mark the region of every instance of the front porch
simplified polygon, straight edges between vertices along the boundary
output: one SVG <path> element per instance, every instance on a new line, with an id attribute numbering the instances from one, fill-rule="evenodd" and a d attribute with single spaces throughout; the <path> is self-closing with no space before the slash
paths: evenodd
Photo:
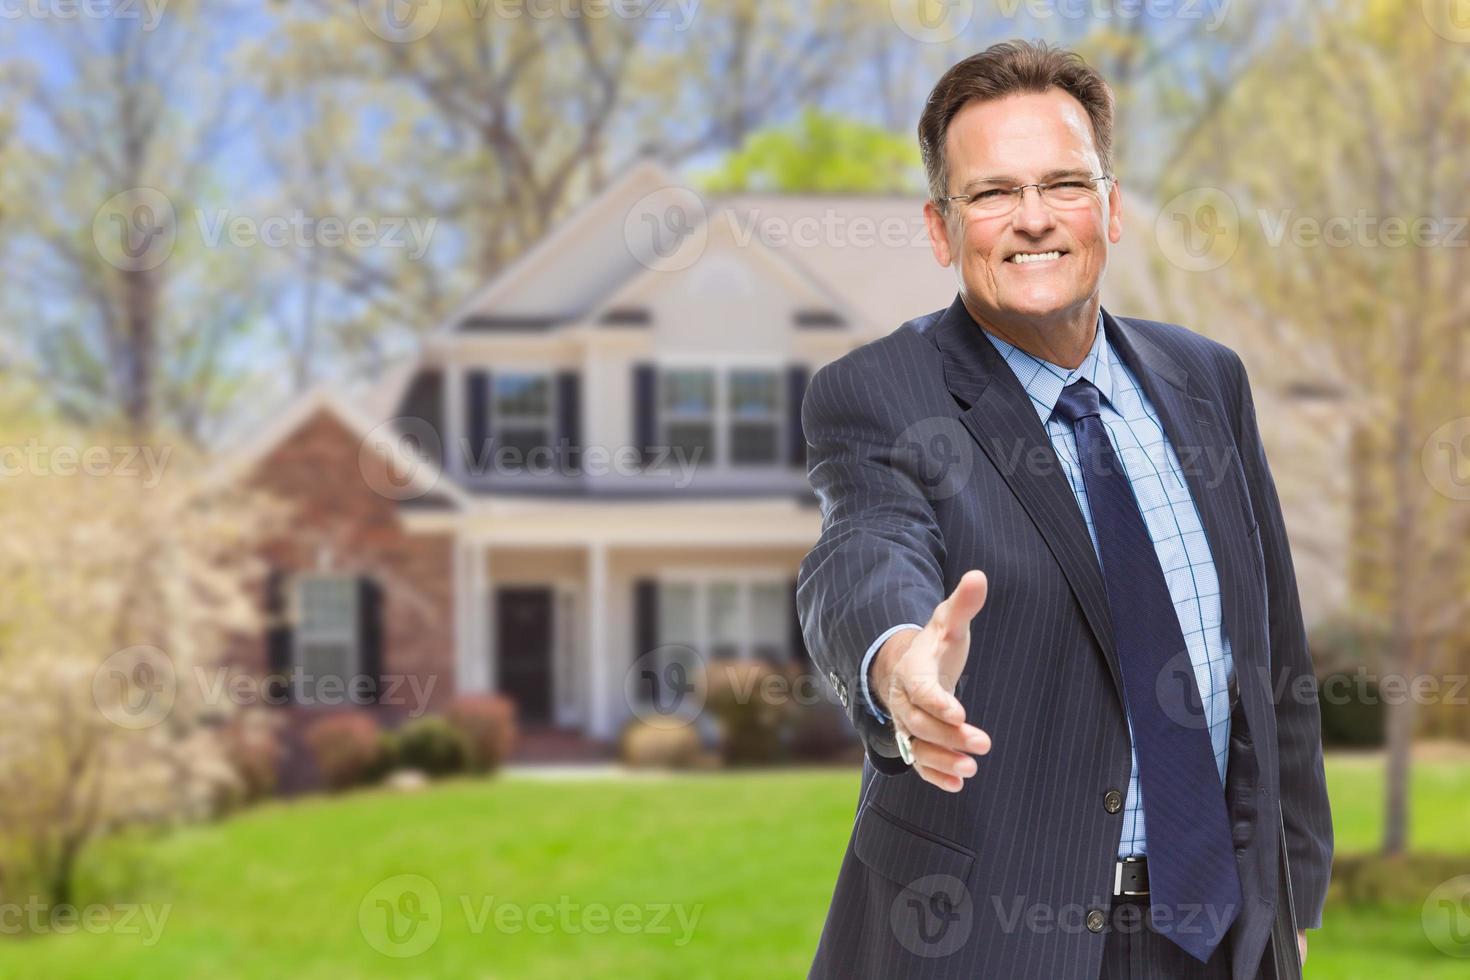
<path id="1" fill-rule="evenodd" d="M 762 656 L 777 660 L 805 657 L 794 609 L 794 585 L 797 567 L 819 530 L 820 518 L 811 508 L 784 501 L 697 504 L 666 502 L 497 501 L 472 515 L 454 514 L 454 620 L 456 693 L 502 692 L 516 702 L 522 730 L 531 735 L 517 761 L 588 761 L 589 745 L 611 743 L 632 714 L 629 675 L 639 658 L 666 644 L 688 645 L 705 657 Z"/>

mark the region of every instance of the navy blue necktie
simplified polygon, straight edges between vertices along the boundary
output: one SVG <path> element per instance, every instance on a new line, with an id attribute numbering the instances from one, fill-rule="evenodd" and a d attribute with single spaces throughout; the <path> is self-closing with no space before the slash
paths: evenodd
<path id="1" fill-rule="evenodd" d="M 1223 791 L 1193 670 L 1183 670 L 1186 705 L 1163 702 L 1175 692 L 1180 656 L 1189 664 L 1186 644 L 1158 557 L 1129 481 L 1099 416 L 1099 391 L 1082 378 L 1064 388 L 1053 414 L 1072 424 L 1099 551 L 1137 759 L 1147 839 L 1149 895 L 1157 930 L 1198 960 L 1206 963 L 1240 909 L 1241 892 Z"/>

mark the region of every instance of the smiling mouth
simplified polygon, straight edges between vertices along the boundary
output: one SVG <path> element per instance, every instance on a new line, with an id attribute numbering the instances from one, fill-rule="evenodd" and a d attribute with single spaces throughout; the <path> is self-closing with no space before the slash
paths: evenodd
<path id="1" fill-rule="evenodd" d="M 1006 263 L 1020 265 L 1041 264 L 1058 260 L 1068 253 L 1064 250 L 1054 250 L 1045 252 L 1021 252 L 1014 254 L 1006 259 Z"/>

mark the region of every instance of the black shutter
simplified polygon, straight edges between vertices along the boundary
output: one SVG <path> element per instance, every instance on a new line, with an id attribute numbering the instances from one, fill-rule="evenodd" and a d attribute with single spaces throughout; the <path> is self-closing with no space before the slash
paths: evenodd
<path id="1" fill-rule="evenodd" d="M 286 704 L 290 696 L 289 678 L 292 658 L 292 625 L 288 617 L 288 598 L 285 592 L 290 579 L 284 570 L 275 567 L 268 572 L 265 587 L 265 609 L 267 628 L 267 667 L 268 679 L 265 687 L 268 704 Z"/>
<path id="2" fill-rule="evenodd" d="M 658 617 L 658 584 L 656 580 L 647 578 L 635 581 L 634 659 L 641 657 L 655 649 L 659 644 Z"/>
<path id="3" fill-rule="evenodd" d="M 451 448 L 445 440 L 445 431 L 443 423 L 443 372 L 437 368 L 426 368 L 416 375 L 403 399 L 397 414 L 402 417 L 421 420 L 438 441 L 438 446 L 416 446 L 419 452 L 430 455 L 437 451 L 436 460 L 441 467 L 449 466 Z M 419 431 L 419 435 L 428 436 L 428 432 Z"/>
<path id="4" fill-rule="evenodd" d="M 470 370 L 467 375 L 466 419 L 465 430 L 469 440 L 469 445 L 466 455 L 466 472 L 473 477 L 491 473 L 493 457 L 490 443 L 491 423 L 490 410 L 491 378 L 489 370 Z"/>
<path id="5" fill-rule="evenodd" d="M 787 376 L 787 432 L 788 464 L 805 469 L 807 464 L 806 447 L 801 418 L 801 407 L 809 376 L 808 367 L 803 364 L 793 364 L 788 367 Z"/>
<path id="6" fill-rule="evenodd" d="M 363 693 L 364 703 L 377 703 L 381 689 L 381 679 L 383 663 L 382 638 L 382 590 L 371 577 L 363 576 L 358 579 L 358 639 L 359 655 L 358 674 L 369 680 L 365 683 L 354 680 L 351 687 L 352 695 L 357 698 L 359 692 Z"/>
<path id="7" fill-rule="evenodd" d="M 574 371 L 558 372 L 556 380 L 556 407 L 558 452 L 563 453 L 561 458 L 566 468 L 571 471 L 579 471 L 581 455 L 581 416 L 580 375 Z"/>
<path id="8" fill-rule="evenodd" d="M 803 664 L 809 664 L 810 657 L 806 647 L 799 617 L 799 608 L 796 600 L 797 578 L 792 578 L 789 582 L 790 610 L 790 650 L 793 661 Z"/>
<path id="9" fill-rule="evenodd" d="M 633 368 L 634 442 L 639 449 L 642 462 L 646 465 L 652 461 L 655 453 L 656 369 L 652 364 L 636 364 Z"/>

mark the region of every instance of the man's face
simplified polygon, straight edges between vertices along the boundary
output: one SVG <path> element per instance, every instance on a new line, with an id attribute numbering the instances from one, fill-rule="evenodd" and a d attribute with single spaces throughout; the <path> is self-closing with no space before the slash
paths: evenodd
<path id="1" fill-rule="evenodd" d="M 1060 209 L 1040 200 L 1035 188 L 1027 189 L 1014 211 L 1002 216 L 983 216 L 960 200 L 949 202 L 947 218 L 930 202 L 924 210 L 936 259 L 945 267 L 957 262 L 967 305 L 980 317 L 998 325 L 1066 324 L 1089 310 L 1106 266 L 1107 246 L 1121 238 L 1121 197 L 1115 181 L 1096 181 L 1097 198 L 1077 209 Z M 951 195 L 965 193 L 973 182 L 996 178 L 1012 186 L 1047 181 L 1061 171 L 1081 171 L 1088 177 L 1102 173 L 1089 120 L 1081 102 L 1055 87 L 1043 94 L 1027 93 L 984 102 L 971 102 L 957 113 L 948 129 L 946 147 Z M 1042 253 L 1059 250 L 1061 258 L 1019 263 L 1013 257 L 1018 253 Z"/>

